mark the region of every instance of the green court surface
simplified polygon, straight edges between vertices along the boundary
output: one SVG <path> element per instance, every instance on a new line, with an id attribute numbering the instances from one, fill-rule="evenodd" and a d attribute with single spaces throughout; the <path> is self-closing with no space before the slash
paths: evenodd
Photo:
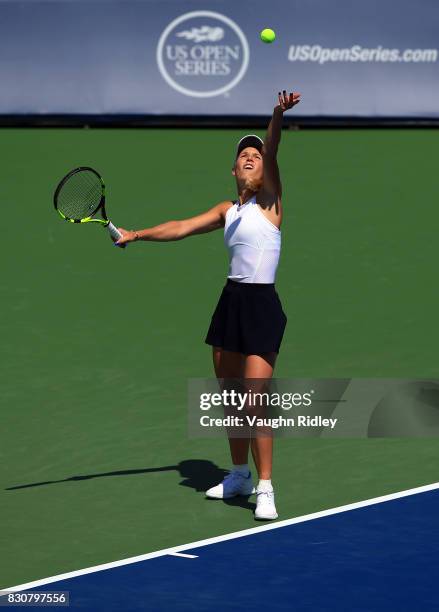
<path id="1" fill-rule="evenodd" d="M 213 376 L 209 349 L 203 340 L 228 267 L 221 231 L 173 243 L 135 243 L 123 251 L 113 247 L 104 229 L 92 224 L 82 226 L 65 223 L 54 212 L 51 194 L 59 178 L 76 165 L 92 165 L 102 173 L 108 186 L 108 211 L 115 224 L 132 229 L 193 215 L 235 194 L 231 168 L 235 143 L 244 132 L 233 130 L 0 130 L 2 231 L 1 326 L 2 367 L 1 372 L 2 418 L 0 460 L 0 588 L 254 526 L 251 502 L 207 502 L 202 494 L 230 465 L 226 440 L 189 440 L 186 431 L 186 379 Z M 437 171 L 438 131 L 284 131 L 280 154 L 284 191 L 283 249 L 277 284 L 289 321 L 276 372 L 277 377 L 436 377 L 439 345 L 437 264 L 439 215 Z M 276 441 L 274 481 L 281 520 L 439 480 L 437 440 L 280 440 Z"/>

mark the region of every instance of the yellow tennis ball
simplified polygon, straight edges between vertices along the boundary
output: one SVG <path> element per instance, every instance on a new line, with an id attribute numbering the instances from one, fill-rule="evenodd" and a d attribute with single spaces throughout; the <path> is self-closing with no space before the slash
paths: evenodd
<path id="1" fill-rule="evenodd" d="M 275 32 L 271 29 L 269 28 L 265 28 L 267 29 L 262 30 L 260 34 L 260 36 L 261 40 L 265 43 L 271 43 L 275 41 L 276 36 Z"/>

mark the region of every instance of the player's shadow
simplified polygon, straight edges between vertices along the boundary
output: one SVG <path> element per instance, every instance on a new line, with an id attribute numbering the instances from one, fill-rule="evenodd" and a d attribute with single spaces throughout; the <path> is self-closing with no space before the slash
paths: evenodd
<path id="1" fill-rule="evenodd" d="M 98 478 L 124 476 L 138 475 L 162 472 L 167 471 L 177 471 L 183 480 L 179 484 L 193 489 L 198 492 L 202 492 L 222 481 L 229 471 L 220 468 L 210 460 L 194 459 L 189 459 L 182 461 L 175 465 L 151 468 L 123 470 L 92 474 L 78 475 L 71 476 L 63 479 L 24 484 L 8 487 L 4 490 L 10 491 L 57 484 L 69 482 L 78 482 Z M 247 495 L 234 498 L 222 500 L 229 505 L 242 507 L 248 509 L 255 509 L 255 503 L 249 502 Z"/>

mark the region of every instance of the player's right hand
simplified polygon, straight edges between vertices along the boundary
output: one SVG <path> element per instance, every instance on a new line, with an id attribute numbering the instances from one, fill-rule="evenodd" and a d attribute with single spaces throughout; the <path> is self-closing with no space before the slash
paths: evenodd
<path id="1" fill-rule="evenodd" d="M 135 241 L 137 236 L 136 232 L 132 231 L 125 230 L 124 228 L 119 227 L 118 230 L 122 235 L 117 241 L 114 241 L 116 246 L 117 245 L 121 246 L 120 245 Z"/>

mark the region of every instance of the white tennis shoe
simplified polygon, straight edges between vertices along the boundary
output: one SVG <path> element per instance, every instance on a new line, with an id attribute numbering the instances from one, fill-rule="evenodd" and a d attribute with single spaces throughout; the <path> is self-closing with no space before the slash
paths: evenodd
<path id="1" fill-rule="evenodd" d="M 269 491 L 264 491 L 256 490 L 257 497 L 255 513 L 254 512 L 255 519 L 260 520 L 273 520 L 279 517 L 276 510 L 274 498 L 274 494 L 273 490 Z"/>
<path id="2" fill-rule="evenodd" d="M 233 471 L 227 475 L 222 482 L 206 491 L 206 497 L 213 499 L 224 499 L 234 497 L 240 495 L 247 496 L 256 492 L 253 483 L 252 477 L 250 471 L 247 477 L 243 476 L 240 472 Z"/>

